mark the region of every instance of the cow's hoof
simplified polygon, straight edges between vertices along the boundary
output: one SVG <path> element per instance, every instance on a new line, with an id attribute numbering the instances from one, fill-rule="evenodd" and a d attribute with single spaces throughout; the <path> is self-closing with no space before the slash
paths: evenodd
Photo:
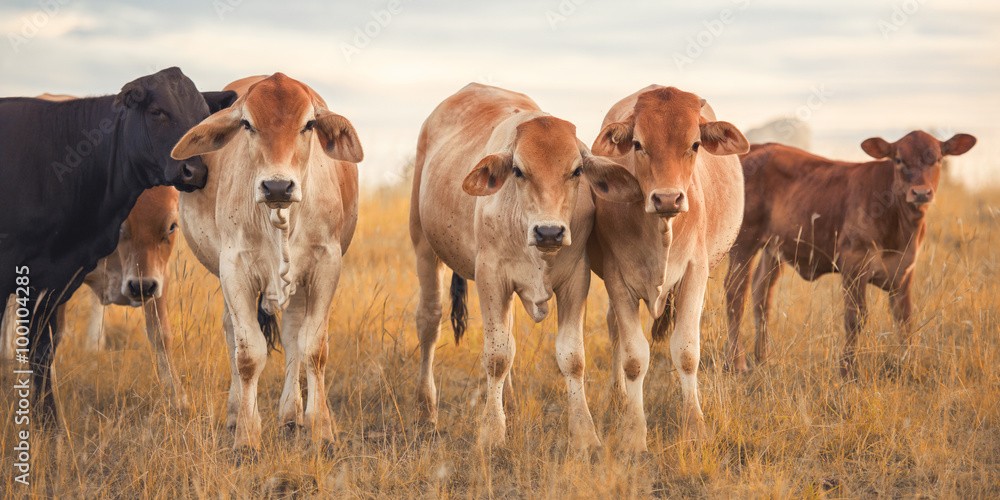
<path id="1" fill-rule="evenodd" d="M 258 450 L 249 446 L 241 446 L 234 449 L 233 454 L 233 461 L 236 466 L 240 466 L 254 464 L 258 462 L 260 458 L 260 454 Z"/>
<path id="2" fill-rule="evenodd" d="M 286 439 L 295 439 L 300 433 L 303 428 L 303 426 L 294 422 L 287 422 L 281 425 L 281 432 L 282 436 Z"/>
<path id="3" fill-rule="evenodd" d="M 477 441 L 477 445 L 480 449 L 487 450 L 497 447 L 503 447 L 506 443 L 506 429 L 504 425 L 499 423 L 492 425 L 487 425 L 485 424 L 481 427 L 479 436 Z"/>

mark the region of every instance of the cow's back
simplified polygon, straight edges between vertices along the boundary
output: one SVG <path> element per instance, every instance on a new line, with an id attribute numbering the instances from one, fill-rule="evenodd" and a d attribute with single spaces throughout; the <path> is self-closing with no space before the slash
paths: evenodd
<path id="1" fill-rule="evenodd" d="M 483 157 L 500 151 L 489 151 L 489 143 L 494 130 L 504 121 L 514 115 L 540 112 L 538 105 L 525 95 L 497 88 L 473 83 L 468 85 L 444 101 L 432 112 L 423 125 L 418 142 L 417 160 L 414 173 L 414 189 L 411 204 L 411 231 L 418 228 L 431 244 L 432 248 L 462 276 L 472 278 L 474 274 L 475 259 L 474 216 L 478 199 L 463 192 L 462 184 L 466 176 Z"/>

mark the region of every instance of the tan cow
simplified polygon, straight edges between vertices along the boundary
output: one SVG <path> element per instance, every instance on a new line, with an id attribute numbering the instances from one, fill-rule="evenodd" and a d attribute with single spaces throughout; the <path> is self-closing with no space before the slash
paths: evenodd
<path id="1" fill-rule="evenodd" d="M 224 323 L 232 375 L 226 426 L 235 429 L 234 448 L 253 457 L 261 442 L 261 423 L 257 402 L 257 383 L 278 326 L 273 315 L 283 309 L 280 339 L 286 358 L 285 382 L 279 409 L 280 422 L 292 430 L 304 425 L 314 441 L 324 446 L 333 440 L 332 424 L 326 399 L 324 372 L 328 354 L 327 337 L 329 311 L 341 272 L 342 258 L 352 239 L 357 219 L 357 164 L 364 156 L 353 126 L 346 118 L 330 111 L 324 101 L 311 88 L 278 72 L 269 77 L 250 77 L 227 86 L 240 95 L 234 105 L 211 116 L 189 131 L 172 151 L 175 159 L 201 155 L 210 172 L 205 189 L 181 195 L 181 219 L 185 235 L 198 260 L 220 279 L 225 302 Z M 300 364 L 305 364 L 308 395 L 304 411 L 299 382 Z"/>
<path id="2" fill-rule="evenodd" d="M 416 316 L 421 348 L 421 364 L 416 402 L 421 419 L 435 424 L 437 420 L 436 390 L 433 377 L 434 352 L 440 333 L 442 283 L 446 266 L 454 270 L 453 291 L 464 289 L 465 278 L 477 282 L 484 327 L 484 366 L 487 377 L 486 403 L 478 441 L 483 448 L 506 441 L 506 421 L 502 399 L 516 350 L 512 334 L 513 296 L 517 294 L 530 317 L 539 322 L 548 314 L 548 300 L 555 294 L 559 308 L 556 356 L 568 388 L 570 444 L 580 451 L 599 444 L 584 390 L 583 312 L 591 276 L 584 248 L 594 220 L 590 186 L 601 196 L 620 201 L 638 198 L 638 184 L 620 165 L 592 155 L 576 137 L 575 125 L 545 113 L 526 95 L 471 83 L 441 103 L 424 123 L 419 137 L 410 212 L 410 231 L 417 259 L 417 272 L 421 287 Z M 453 293 L 454 324 L 463 325 L 464 294 Z M 456 340 L 462 335 L 462 327 L 456 328 Z"/>
<path id="3" fill-rule="evenodd" d="M 769 303 L 785 262 L 791 265 L 802 277 L 810 281 L 830 272 L 843 274 L 846 340 L 840 371 L 845 378 L 855 370 L 855 345 L 866 314 L 866 288 L 869 283 L 889 292 L 893 315 L 898 323 L 904 347 L 910 344 L 911 291 L 916 260 L 926 234 L 926 213 L 935 196 L 944 156 L 964 154 L 976 144 L 976 137 L 961 133 L 942 143 L 924 131 L 914 131 L 892 144 L 878 137 L 865 140 L 860 146 L 877 161 L 858 163 L 829 160 L 792 147 L 775 144 L 754 145 L 751 152 L 741 157 L 746 183 L 746 201 L 743 227 L 730 254 L 730 268 L 726 280 L 729 329 L 727 365 L 740 373 L 748 370 L 739 337 L 747 291 L 753 273 L 753 308 L 757 326 L 756 361 L 763 362 L 767 354 L 767 328 Z M 754 256 L 762 253 L 756 272 L 752 273 Z"/>
<path id="4" fill-rule="evenodd" d="M 652 84 L 617 103 L 607 115 L 592 150 L 623 164 L 639 181 L 644 198 L 631 204 L 616 204 L 597 199 L 595 228 L 589 247 L 593 270 L 604 279 L 609 297 L 608 328 L 615 350 L 613 358 L 615 385 L 627 400 L 623 422 L 624 447 L 634 451 L 646 451 L 646 422 L 643 404 L 643 381 L 649 365 L 649 348 L 638 313 L 641 300 L 655 319 L 664 315 L 675 295 L 676 324 L 670 340 L 671 358 L 679 376 L 683 395 L 682 426 L 689 438 L 699 435 L 703 419 L 698 396 L 697 373 L 700 356 L 700 320 L 709 272 L 726 254 L 739 229 L 742 217 L 743 195 L 742 173 L 736 154 L 746 152 L 749 146 L 742 134 L 730 123 L 715 120 L 713 110 L 694 94 Z M 661 318 L 655 329 L 668 323 Z M 662 332 L 654 331 L 654 339 Z"/>

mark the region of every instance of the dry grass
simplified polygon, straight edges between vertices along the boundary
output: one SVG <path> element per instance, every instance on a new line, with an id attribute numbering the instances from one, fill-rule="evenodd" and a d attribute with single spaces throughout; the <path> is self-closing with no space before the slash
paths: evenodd
<path id="1" fill-rule="evenodd" d="M 610 357 L 603 316 L 607 301 L 602 284 L 595 278 L 586 318 L 589 397 L 605 448 L 586 460 L 568 454 L 564 386 L 554 359 L 554 317 L 535 326 L 519 308 L 515 316 L 518 355 L 513 369 L 517 413 L 510 418 L 508 447 L 484 456 L 474 446 L 485 375 L 480 365 L 481 330 L 475 296 L 467 341 L 456 347 L 446 326 L 436 366 L 441 408 L 440 436 L 417 433 L 412 414 L 417 357 L 413 315 L 418 289 L 406 225 L 407 203 L 405 191 L 371 193 L 363 201 L 360 224 L 331 314 L 328 396 L 339 438 L 338 449 L 329 457 L 301 442 L 288 442 L 277 430 L 276 412 L 283 374 L 281 353 L 272 354 L 261 380 L 260 400 L 265 431 L 263 455 L 259 463 L 235 467 L 231 454 L 232 436 L 224 427 L 228 375 L 218 284 L 180 244 L 170 300 L 177 343 L 175 355 L 193 406 L 191 414 L 179 415 L 164 403 L 138 310 L 113 309 L 106 315 L 110 349 L 97 355 L 82 352 L 83 322 L 77 336 L 65 340 L 57 359 L 59 397 L 68 428 L 56 438 L 34 429 L 31 487 L 12 483 L 12 452 L 15 428 L 9 413 L 3 418 L 0 497 L 108 498 L 420 497 L 583 498 L 634 497 L 1000 497 L 1000 251 L 1000 193 L 971 194 L 945 187 L 930 215 L 930 236 L 919 264 L 916 291 L 919 343 L 912 364 L 901 366 L 892 355 L 894 337 L 885 294 L 870 290 L 872 315 L 862 341 L 861 382 L 843 383 L 834 365 L 843 342 L 841 296 L 837 277 L 808 283 L 786 272 L 778 290 L 773 317 L 773 359 L 750 376 L 740 377 L 721 371 L 725 324 L 720 269 L 713 273 L 703 323 L 701 390 L 709 435 L 698 451 L 678 444 L 677 410 L 681 397 L 665 343 L 656 345 L 646 385 L 650 454 L 634 458 L 619 456 L 615 439 L 617 414 L 608 395 Z M 4 369 L 2 406 L 13 408 L 9 369 Z M 80 321 L 82 307 L 75 306 L 68 319 Z"/>

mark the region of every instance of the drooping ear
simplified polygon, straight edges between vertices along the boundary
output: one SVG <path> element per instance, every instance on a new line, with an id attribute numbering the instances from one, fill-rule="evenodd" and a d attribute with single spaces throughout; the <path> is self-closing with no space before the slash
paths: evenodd
<path id="1" fill-rule="evenodd" d="M 954 156 L 961 155 L 967 152 L 976 144 L 977 140 L 975 137 L 969 134 L 960 133 L 955 135 L 947 141 L 941 143 L 941 151 L 942 155 L 950 155 Z"/>
<path id="2" fill-rule="evenodd" d="M 465 192 L 474 196 L 489 196 L 499 191 L 510 174 L 513 167 L 513 154 L 509 152 L 503 152 L 489 155 L 480 160 L 463 181 L 462 187 Z"/>
<path id="3" fill-rule="evenodd" d="M 608 201 L 620 203 L 631 203 L 641 201 L 643 197 L 640 185 L 635 177 L 624 167 L 604 157 L 588 155 L 583 156 L 583 175 L 590 185 L 593 192 L 598 196 Z"/>
<path id="4" fill-rule="evenodd" d="M 876 159 L 888 158 L 894 154 L 894 146 L 880 137 L 872 137 L 862 142 L 861 147 L 864 152 Z"/>
<path id="5" fill-rule="evenodd" d="M 601 131 L 594 143 L 591 149 L 593 154 L 603 156 L 621 156 L 626 154 L 632 147 L 634 124 L 633 116 L 629 115 L 625 120 L 607 124 Z"/>
<path id="6" fill-rule="evenodd" d="M 238 96 L 235 91 L 213 91 L 209 92 L 201 92 L 208 106 L 211 114 L 213 114 L 232 105 L 237 100 Z"/>
<path id="7" fill-rule="evenodd" d="M 336 160 L 358 163 L 362 161 L 364 157 L 363 150 L 353 125 L 344 117 L 330 111 L 318 111 L 315 127 L 320 141 L 327 155 Z"/>
<path id="8" fill-rule="evenodd" d="M 724 121 L 714 121 L 700 124 L 701 145 L 711 154 L 716 155 L 745 154 L 749 151 L 749 143 L 743 134 L 733 125 Z"/>
<path id="9" fill-rule="evenodd" d="M 115 98 L 113 105 L 116 108 L 126 107 L 127 108 L 134 108 L 143 104 L 147 101 L 148 94 L 145 88 L 137 81 L 133 81 L 124 85 L 119 93 Z"/>
<path id="10" fill-rule="evenodd" d="M 213 114 L 191 129 L 180 139 L 170 154 L 172 158 L 179 160 L 219 150 L 233 138 L 240 127 L 240 114 L 238 110 L 233 108 L 228 108 Z"/>

